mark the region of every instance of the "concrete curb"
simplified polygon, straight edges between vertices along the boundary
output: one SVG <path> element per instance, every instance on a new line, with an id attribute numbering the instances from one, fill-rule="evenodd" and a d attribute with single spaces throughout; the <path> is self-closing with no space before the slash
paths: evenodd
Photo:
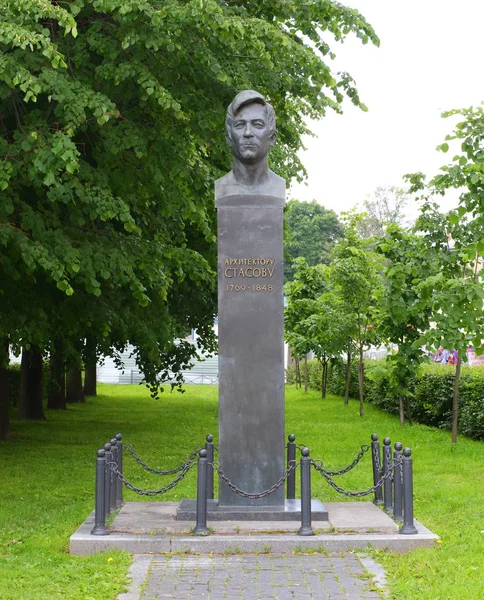
<path id="1" fill-rule="evenodd" d="M 389 533 L 371 532 L 371 526 L 366 526 L 367 531 L 344 532 L 344 528 L 330 532 L 322 531 L 313 536 L 298 536 L 294 530 L 280 533 L 243 532 L 237 533 L 217 533 L 204 537 L 190 535 L 186 533 L 175 534 L 155 531 L 151 534 L 138 531 L 135 526 L 132 531 L 120 532 L 112 531 L 108 536 L 95 536 L 89 535 L 95 521 L 93 512 L 70 538 L 70 553 L 78 555 L 88 555 L 116 548 L 135 554 L 168 553 L 175 552 L 209 554 L 269 552 L 283 554 L 306 549 L 324 549 L 330 552 L 338 552 L 347 550 L 386 549 L 401 553 L 420 547 L 430 547 L 440 538 L 415 520 L 418 534 L 412 535 L 402 535 L 395 531 Z M 116 518 L 111 528 L 115 528 Z M 315 522 L 313 528 L 318 529 Z"/>

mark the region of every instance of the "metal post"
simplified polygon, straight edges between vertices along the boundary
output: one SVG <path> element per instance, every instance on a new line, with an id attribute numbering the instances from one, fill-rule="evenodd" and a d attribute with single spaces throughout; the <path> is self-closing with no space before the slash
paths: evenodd
<path id="1" fill-rule="evenodd" d="M 207 453 L 207 482 L 206 491 L 207 499 L 213 499 L 214 495 L 214 472 L 213 468 L 214 452 L 213 436 L 209 434 L 206 436 L 206 440 L 205 449 Z"/>
<path id="2" fill-rule="evenodd" d="M 107 517 L 110 513 L 110 490 L 111 474 L 111 470 L 108 465 L 112 460 L 111 444 L 109 442 L 104 445 L 105 455 L 105 484 L 104 488 L 105 494 L 105 513 Z"/>
<path id="3" fill-rule="evenodd" d="M 106 517 L 105 494 L 105 477 L 106 463 L 105 450 L 100 448 L 97 452 L 96 467 L 96 481 L 95 504 L 95 523 L 94 527 L 91 531 L 91 535 L 108 535 L 109 532 L 105 525 Z"/>
<path id="4" fill-rule="evenodd" d="M 295 466 L 296 462 L 296 447 L 295 440 L 296 438 L 294 434 L 290 434 L 288 437 L 287 452 L 287 469 L 291 466 Z M 296 473 L 294 468 L 289 474 L 287 478 L 287 499 L 295 499 L 296 479 Z"/>
<path id="5" fill-rule="evenodd" d="M 196 521 L 196 525 L 193 531 L 194 535 L 206 536 L 211 534 L 207 526 L 207 467 L 208 463 L 207 456 L 207 451 L 202 448 L 199 452 L 197 479 L 197 500 Z"/>
<path id="6" fill-rule="evenodd" d="M 410 447 L 403 450 L 403 497 L 404 517 L 403 524 L 400 530 L 400 534 L 417 534 L 418 532 L 414 524 L 413 511 L 413 470 Z"/>
<path id="7" fill-rule="evenodd" d="M 114 471 L 110 469 L 111 473 L 110 490 L 110 511 L 116 510 L 117 506 L 117 482 L 118 478 Z M 118 463 L 118 459 L 117 442 L 116 438 L 112 438 L 110 441 L 112 448 L 112 460 L 117 470 Z"/>
<path id="8" fill-rule="evenodd" d="M 381 475 L 380 448 L 377 434 L 372 434 L 371 437 L 372 442 L 371 443 L 372 460 L 373 474 L 373 484 L 376 485 L 380 479 Z M 375 490 L 373 503 L 377 505 L 383 504 L 383 494 L 381 486 Z"/>
<path id="9" fill-rule="evenodd" d="M 310 479 L 311 473 L 311 461 L 308 448 L 303 448 L 301 452 L 302 453 L 301 462 L 301 526 L 298 532 L 298 535 L 305 536 L 310 536 L 315 535 L 311 525 L 311 483 Z"/>
<path id="10" fill-rule="evenodd" d="M 118 461 L 118 470 L 120 474 L 123 474 L 123 453 L 122 434 L 118 433 L 115 437 L 117 441 Z M 120 478 L 117 478 L 117 492 L 116 496 L 117 500 L 117 507 L 121 507 L 124 503 L 123 496 L 123 484 Z"/>
<path id="11" fill-rule="evenodd" d="M 389 516 L 393 515 L 392 487 L 392 477 L 388 476 L 385 480 L 383 485 L 384 501 L 384 510 Z M 383 474 L 387 473 L 391 466 L 392 457 L 391 440 L 390 438 L 386 437 L 383 442 L 384 443 L 383 452 Z"/>
<path id="12" fill-rule="evenodd" d="M 399 442 L 395 443 L 394 461 L 395 465 L 394 470 L 394 490 L 393 513 L 393 518 L 397 521 L 403 521 L 403 474 L 401 462 L 403 445 Z"/>

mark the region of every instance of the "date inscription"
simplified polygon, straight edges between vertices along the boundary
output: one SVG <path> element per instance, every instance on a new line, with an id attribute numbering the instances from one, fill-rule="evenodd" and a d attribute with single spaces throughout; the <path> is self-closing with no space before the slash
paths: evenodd
<path id="1" fill-rule="evenodd" d="M 225 290 L 231 292 L 244 292 L 248 291 L 257 292 L 272 292 L 275 286 L 265 283 L 261 283 L 253 284 L 246 281 L 243 283 L 237 283 L 232 280 L 241 278 L 245 279 L 270 280 L 276 272 L 275 259 L 270 257 L 265 258 L 263 257 L 245 257 L 237 258 L 233 257 L 224 259 L 223 266 L 223 273 L 225 278 L 233 281 L 225 286 Z"/>

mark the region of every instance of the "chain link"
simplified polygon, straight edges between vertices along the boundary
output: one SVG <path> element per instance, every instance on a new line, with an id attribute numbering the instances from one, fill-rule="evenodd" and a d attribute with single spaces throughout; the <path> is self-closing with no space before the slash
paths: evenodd
<path id="1" fill-rule="evenodd" d="M 155 490 L 143 490 L 133 485 L 118 471 L 116 462 L 108 462 L 106 463 L 113 473 L 127 488 L 140 495 L 153 496 L 165 493 L 177 485 L 177 483 L 183 479 L 188 471 L 195 466 L 196 463 L 193 459 L 191 462 L 187 461 L 183 466 L 183 471 L 170 483 L 162 488 Z"/>
<path id="2" fill-rule="evenodd" d="M 211 465 L 215 471 L 217 471 L 220 477 L 229 488 L 235 493 L 243 497 L 251 499 L 258 499 L 263 498 L 273 493 L 281 487 L 281 486 L 293 471 L 295 471 L 298 465 L 296 461 L 291 460 L 287 469 L 278 481 L 270 488 L 260 493 L 249 493 L 242 490 L 232 483 L 220 467 L 219 463 L 215 462 Z"/>
<path id="3" fill-rule="evenodd" d="M 345 474 L 354 468 L 360 461 L 366 452 L 370 449 L 370 445 L 362 445 L 360 451 L 352 463 L 343 469 L 336 471 L 329 471 L 323 468 L 323 463 L 321 460 L 317 460 L 313 461 L 314 464 L 318 464 L 325 472 L 328 476 L 337 476 Z"/>
<path id="4" fill-rule="evenodd" d="M 389 465 L 387 471 L 382 475 L 380 480 L 373 486 L 367 490 L 356 492 L 348 491 L 334 483 L 328 473 L 321 467 L 315 461 L 311 460 L 311 464 L 315 467 L 328 482 L 330 486 L 338 492 L 348 497 L 364 497 L 374 492 L 383 485 L 384 481 L 393 475 L 393 471 L 395 466 L 402 463 L 402 459 L 398 460 L 392 460 Z"/>
<path id="5" fill-rule="evenodd" d="M 197 446 L 183 464 L 178 467 L 171 470 L 158 470 L 151 467 L 144 461 L 138 455 L 133 448 L 132 444 L 123 444 L 123 448 L 127 450 L 128 452 L 140 466 L 146 470 L 154 474 L 163 476 L 168 475 L 173 475 L 183 470 L 186 465 L 192 461 L 197 455 L 202 446 Z"/>
<path id="6" fill-rule="evenodd" d="M 375 444 L 372 448 L 372 456 L 374 463 L 377 467 L 380 474 L 381 474 L 380 469 L 381 465 L 381 461 L 379 447 L 378 448 Z"/>

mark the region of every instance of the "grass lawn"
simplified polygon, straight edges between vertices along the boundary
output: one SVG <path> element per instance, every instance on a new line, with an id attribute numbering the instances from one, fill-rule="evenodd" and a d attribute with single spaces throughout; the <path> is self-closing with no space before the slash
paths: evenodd
<path id="1" fill-rule="evenodd" d="M 0 444 L 0 600 L 110 600 L 123 591 L 130 559 L 127 553 L 109 552 L 90 557 L 76 557 L 68 555 L 68 538 L 93 508 L 95 451 L 119 430 L 151 466 L 164 468 L 178 466 L 207 433 L 217 434 L 217 388 L 191 385 L 184 394 L 164 392 L 159 400 L 151 399 L 146 389 L 140 386 L 99 385 L 99 397 L 89 398 L 87 404 L 70 406 L 68 411 L 48 411 L 46 423 L 14 422 L 12 440 Z M 396 418 L 368 405 L 364 419 L 359 417 L 356 401 L 344 407 L 341 398 L 330 397 L 323 402 L 314 391 L 306 394 L 291 387 L 287 389 L 286 430 L 311 449 L 311 457 L 323 459 L 326 468 L 339 469 L 350 463 L 362 444 L 369 443 L 371 433 L 376 432 L 412 448 L 414 460 L 415 516 L 443 539 L 434 548 L 414 551 L 404 555 L 380 552 L 375 553 L 388 572 L 392 598 L 396 600 L 481 600 L 484 596 L 483 555 L 484 531 L 484 443 L 461 438 L 456 448 L 451 446 L 450 433 L 418 425 L 400 428 Z M 371 486 L 371 460 L 368 452 L 360 465 L 337 481 L 347 489 L 360 490 Z M 129 480 L 143 488 L 155 489 L 171 480 L 147 474 L 126 457 L 124 469 Z M 196 473 L 193 469 L 180 484 L 163 497 L 153 500 L 172 500 L 195 496 Z M 343 500 L 313 470 L 313 496 L 328 501 Z M 125 499 L 149 500 L 126 491 Z"/>

